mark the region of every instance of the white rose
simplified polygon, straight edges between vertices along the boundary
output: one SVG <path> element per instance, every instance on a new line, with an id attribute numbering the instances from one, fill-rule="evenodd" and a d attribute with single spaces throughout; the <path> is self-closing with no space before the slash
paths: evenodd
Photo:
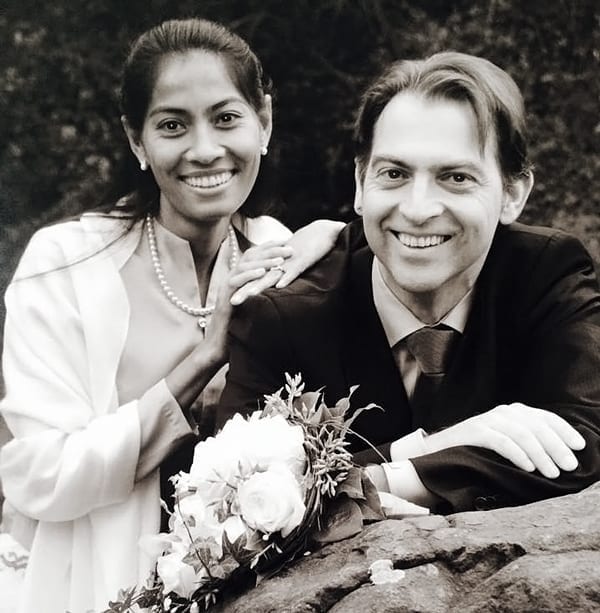
<path id="1" fill-rule="evenodd" d="M 153 567 L 155 565 L 159 557 L 164 553 L 171 550 L 173 542 L 178 539 L 173 534 L 160 533 L 158 534 L 143 535 L 138 542 L 140 549 L 151 559 Z"/>
<path id="2" fill-rule="evenodd" d="M 221 525 L 224 531 L 226 532 L 229 542 L 234 543 L 246 530 L 246 526 L 241 518 L 237 515 L 232 515 L 225 520 Z"/>
<path id="3" fill-rule="evenodd" d="M 291 470 L 286 465 L 273 465 L 263 472 L 254 473 L 238 487 L 238 501 L 241 515 L 243 519 L 250 528 L 269 534 L 281 531 L 281 535 L 285 537 L 301 523 L 305 510 L 301 487 Z"/>
<path id="4" fill-rule="evenodd" d="M 198 579 L 194 570 L 190 565 L 186 564 L 182 561 L 183 557 L 187 554 L 187 548 L 183 547 L 176 547 L 172 552 L 161 557 L 157 561 L 157 573 L 163 583 L 163 593 L 173 592 L 184 598 L 189 598 L 198 586 Z"/>
<path id="5" fill-rule="evenodd" d="M 215 516 L 212 507 L 208 508 L 201 496 L 194 494 L 181 499 L 176 505 L 172 517 L 170 527 L 173 533 L 186 545 L 190 544 L 190 536 L 192 541 L 198 538 L 206 538 L 214 540 L 216 546 L 212 548 L 214 556 L 219 557 L 222 555 L 222 536 L 223 528 Z"/>
<path id="6" fill-rule="evenodd" d="M 237 484 L 240 478 L 251 473 L 255 470 L 264 470 L 274 463 L 287 465 L 299 481 L 304 471 L 306 459 L 303 444 L 303 432 L 301 426 L 291 426 L 281 415 L 259 419 L 260 412 L 255 412 L 248 420 L 237 414 L 230 419 L 216 437 L 210 437 L 196 445 L 192 466 L 185 486 L 196 488 L 198 494 L 208 503 L 223 499 Z"/>
<path id="7" fill-rule="evenodd" d="M 243 455 L 252 466 L 259 470 L 264 470 L 273 464 L 284 464 L 291 470 L 298 481 L 304 473 L 306 458 L 304 447 L 304 436 L 301 426 L 291 426 L 283 416 L 279 415 L 259 419 L 259 414 L 254 412 L 248 423 L 248 429 L 242 442 L 243 448 Z"/>
<path id="8" fill-rule="evenodd" d="M 196 488 L 198 495 L 202 496 L 207 503 L 223 499 L 230 489 L 230 484 L 236 483 L 239 475 L 239 463 L 241 459 L 238 446 L 230 444 L 220 438 L 210 437 L 195 446 L 194 459 L 190 471 L 187 486 Z"/>

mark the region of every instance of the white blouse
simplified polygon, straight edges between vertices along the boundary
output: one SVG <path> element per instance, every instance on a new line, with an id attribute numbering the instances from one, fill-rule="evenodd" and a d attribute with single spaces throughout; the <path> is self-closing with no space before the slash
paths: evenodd
<path id="1" fill-rule="evenodd" d="M 172 370 L 200 343 L 204 342 L 204 335 L 198 324 L 198 319 L 173 305 L 167 298 L 160 287 L 152 264 L 145 225 L 140 240 L 131 257 L 120 271 L 128 296 L 130 307 L 128 334 L 117 371 L 117 391 L 120 405 L 138 397 L 141 417 L 141 444 L 136 479 L 141 479 L 155 469 L 183 438 L 191 434 L 192 429 L 165 384 L 163 377 Z M 155 220 L 154 225 L 158 253 L 165 277 L 177 297 L 190 306 L 201 306 L 195 266 L 189 243 L 171 232 Z M 210 278 L 206 301 L 206 305 L 215 304 L 219 287 L 227 280 L 231 250 L 229 241 L 225 240 L 218 252 Z M 217 403 L 224 385 L 227 366 L 224 366 L 212 379 L 194 404 L 194 414 L 202 421 L 202 409 L 206 404 L 207 410 Z"/>

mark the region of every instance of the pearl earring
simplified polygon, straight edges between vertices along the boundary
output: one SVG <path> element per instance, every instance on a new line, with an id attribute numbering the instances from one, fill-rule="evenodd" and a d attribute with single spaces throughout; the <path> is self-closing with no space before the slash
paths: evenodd
<path id="1" fill-rule="evenodd" d="M 262 156 L 266 156 L 268 152 L 268 150 L 267 146 L 263 146 L 260 151 L 260 152 Z"/>
<path id="2" fill-rule="evenodd" d="M 140 160 L 139 164 L 142 171 L 146 171 L 148 168 L 148 162 L 147 164 L 146 160 Z"/>

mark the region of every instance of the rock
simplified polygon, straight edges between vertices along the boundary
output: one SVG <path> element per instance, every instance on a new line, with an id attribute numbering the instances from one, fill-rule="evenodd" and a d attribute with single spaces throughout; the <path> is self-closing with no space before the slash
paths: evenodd
<path id="1" fill-rule="evenodd" d="M 456 514 L 449 516 L 429 516 L 377 522 L 353 538 L 329 545 L 297 561 L 277 576 L 236 597 L 225 600 L 216 609 L 224 613 L 312 613 L 326 611 L 333 613 L 393 613 L 412 612 L 445 613 L 584 612 L 600 611 L 600 482 L 579 493 L 519 507 Z M 398 581 L 374 585 L 370 581 L 369 568 L 373 561 L 391 559 L 394 569 L 404 569 L 405 575 Z"/>

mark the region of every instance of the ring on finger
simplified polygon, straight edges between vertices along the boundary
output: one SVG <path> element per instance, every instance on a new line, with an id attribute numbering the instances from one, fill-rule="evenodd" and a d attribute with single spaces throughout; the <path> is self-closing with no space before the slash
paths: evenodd
<path id="1" fill-rule="evenodd" d="M 282 273 L 286 272 L 282 265 L 278 265 L 280 264 L 276 265 L 275 265 L 270 268 L 269 271 L 278 271 Z"/>

